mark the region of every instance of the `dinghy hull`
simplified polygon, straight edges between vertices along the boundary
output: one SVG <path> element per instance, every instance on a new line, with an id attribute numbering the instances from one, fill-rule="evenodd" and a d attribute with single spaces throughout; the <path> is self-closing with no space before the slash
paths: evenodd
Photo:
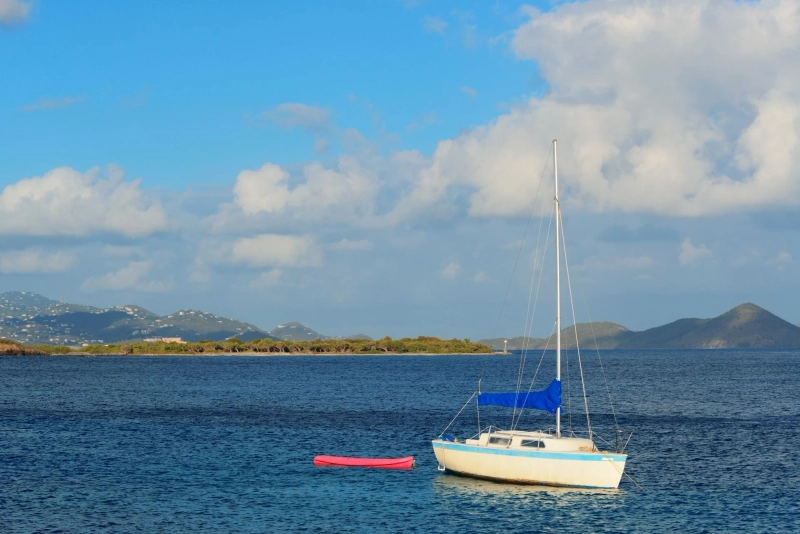
<path id="1" fill-rule="evenodd" d="M 318 466 L 357 467 L 365 467 L 389 469 L 409 469 L 413 467 L 415 461 L 413 456 L 398 458 L 370 458 L 350 457 L 323 455 L 319 455 L 314 458 L 314 464 Z"/>

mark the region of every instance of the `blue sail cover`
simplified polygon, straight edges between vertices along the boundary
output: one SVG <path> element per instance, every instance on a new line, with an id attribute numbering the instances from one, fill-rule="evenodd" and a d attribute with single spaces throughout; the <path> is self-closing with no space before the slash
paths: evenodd
<path id="1" fill-rule="evenodd" d="M 560 405 L 561 395 L 561 382 L 554 378 L 547 388 L 541 391 L 531 392 L 525 392 L 481 393 L 478 397 L 478 405 L 492 405 L 521 408 L 532 408 L 547 411 L 553 414 Z"/>

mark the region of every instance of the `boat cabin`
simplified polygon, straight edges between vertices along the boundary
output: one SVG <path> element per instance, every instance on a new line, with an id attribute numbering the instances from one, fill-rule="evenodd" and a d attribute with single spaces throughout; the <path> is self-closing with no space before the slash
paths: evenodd
<path id="1" fill-rule="evenodd" d="M 557 438 L 555 435 L 540 431 L 510 431 L 496 430 L 482 433 L 477 439 L 466 439 L 464 444 L 499 448 L 529 450 L 536 450 L 552 452 L 571 452 L 575 451 L 588 452 L 598 452 L 592 440 L 586 438 L 568 437 Z"/>

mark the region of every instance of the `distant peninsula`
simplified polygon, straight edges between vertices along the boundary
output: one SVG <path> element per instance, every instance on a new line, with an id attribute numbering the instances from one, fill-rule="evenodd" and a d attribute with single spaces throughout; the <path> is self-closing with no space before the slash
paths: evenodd
<path id="1" fill-rule="evenodd" d="M 30 346 L 0 338 L 0 354 L 11 355 L 217 355 L 221 354 L 284 355 L 320 355 L 329 354 L 352 355 L 387 354 L 477 354 L 494 352 L 486 345 L 472 342 L 468 339 L 463 340 L 455 339 L 444 340 L 435 337 L 421 336 L 417 338 L 407 338 L 394 340 L 388 337 L 378 340 L 347 339 L 341 340 L 285 341 L 266 338 L 244 342 L 236 337 L 223 341 L 202 340 L 197 342 L 189 342 L 170 340 L 116 344 L 98 344 L 76 347 L 57 345 L 36 345 Z"/>
<path id="2" fill-rule="evenodd" d="M 226 354 L 230 353 L 277 354 L 338 354 L 479 353 L 503 350 L 504 338 L 484 339 L 477 341 L 426 337 L 374 340 L 367 335 L 327 336 L 297 322 L 283 323 L 268 331 L 255 325 L 203 311 L 184 309 L 162 316 L 134 304 L 107 308 L 98 308 L 52 300 L 33 292 L 12 291 L 0 294 L 0 354 L 67 354 Z M 578 341 L 581 347 L 605 349 L 714 348 L 800 348 L 800 328 L 751 303 L 744 303 L 717 317 L 708 319 L 689 318 L 641 331 L 634 331 L 614 322 L 579 323 L 577 327 Z M 553 347 L 554 339 L 520 337 L 508 338 L 508 349 Z M 562 329 L 562 347 L 575 348 L 575 326 Z"/>
<path id="3" fill-rule="evenodd" d="M 800 348 L 800 327 L 782 319 L 755 304 L 744 303 L 717 317 L 708 319 L 687 318 L 642 331 L 632 331 L 619 324 L 609 322 L 577 323 L 577 341 L 582 348 L 595 349 L 595 340 L 599 349 L 654 349 L 659 348 L 690 349 L 751 348 Z M 520 336 L 508 339 L 508 349 L 534 348 L 541 349 L 554 346 L 554 339 L 526 338 Z M 570 326 L 562 329 L 562 347 L 575 348 L 575 326 Z M 503 350 L 504 338 L 481 339 L 479 342 L 490 346 L 496 350 Z"/>
<path id="4" fill-rule="evenodd" d="M 202 340 L 223 341 L 233 338 L 246 342 L 258 339 L 269 339 L 277 341 L 304 341 L 342 339 L 361 340 L 372 340 L 364 334 L 351 334 L 344 336 L 327 336 L 296 322 L 283 323 L 268 331 L 255 325 L 204 311 L 184 309 L 165 315 L 159 315 L 142 307 L 133 304 L 104 308 L 56 301 L 33 292 L 11 291 L 0 294 L 0 337 L 29 345 L 59 345 L 72 346 L 116 344 L 141 342 L 147 340 L 174 340 L 197 342 Z"/>

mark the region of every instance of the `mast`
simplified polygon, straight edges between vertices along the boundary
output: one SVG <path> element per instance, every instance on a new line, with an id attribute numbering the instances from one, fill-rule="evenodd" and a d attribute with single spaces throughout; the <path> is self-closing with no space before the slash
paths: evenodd
<path id="1" fill-rule="evenodd" d="M 560 231 L 559 227 L 560 215 L 560 210 L 558 194 L 558 176 L 557 153 L 557 140 L 553 139 L 553 145 L 554 167 L 554 188 L 555 220 L 556 276 L 556 377 L 557 380 L 561 381 L 561 317 L 560 310 L 561 306 L 560 299 Z M 561 437 L 560 426 L 560 405 L 556 411 L 556 437 Z"/>

